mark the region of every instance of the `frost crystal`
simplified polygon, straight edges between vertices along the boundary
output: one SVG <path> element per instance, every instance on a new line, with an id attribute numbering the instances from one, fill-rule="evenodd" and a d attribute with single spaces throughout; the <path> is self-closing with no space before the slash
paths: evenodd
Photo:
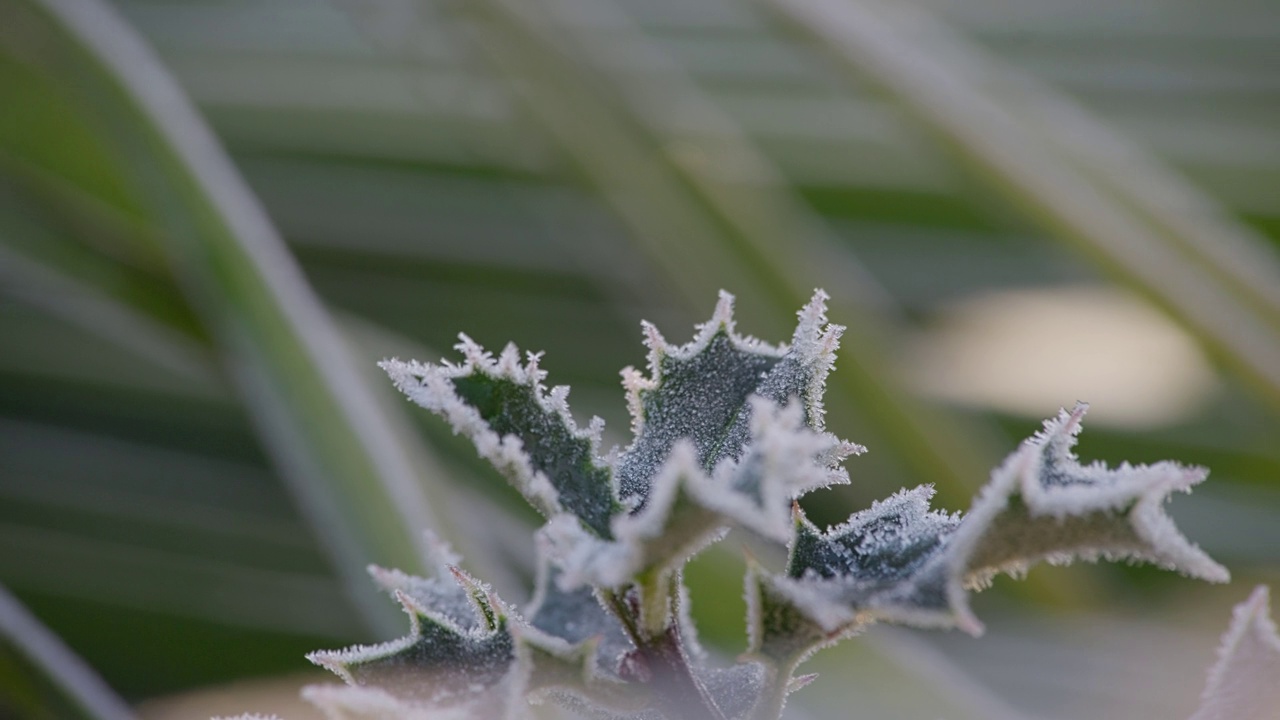
<path id="1" fill-rule="evenodd" d="M 730 295 L 722 293 L 713 315 L 686 345 L 670 345 L 652 325 L 644 325 L 649 375 L 627 368 L 622 375 L 635 436 L 623 451 L 600 455 L 600 420 L 581 430 L 569 412 L 566 387 L 544 388 L 539 356 L 508 346 L 496 357 L 461 335 L 461 364 L 387 361 L 381 365 L 408 398 L 445 418 L 548 519 L 536 536 L 539 563 L 533 599 L 522 615 L 460 569 L 446 546 L 429 537 L 435 575 L 426 579 L 374 566 L 370 573 L 410 614 L 411 634 L 397 641 L 309 655 L 347 681 L 349 687 L 310 687 L 307 695 L 332 718 L 525 717 L 528 701 L 555 700 L 590 717 L 643 719 L 776 719 L 788 695 L 811 678 L 793 676 L 797 665 L 816 649 L 878 620 L 981 631 L 966 594 L 1002 572 L 1019 573 L 1033 563 L 1105 558 L 1146 561 L 1211 581 L 1225 581 L 1227 572 L 1181 536 L 1161 507 L 1171 492 L 1187 490 L 1205 478 L 1205 470 L 1164 462 L 1148 466 L 1081 466 L 1072 453 L 1085 405 L 1060 414 L 1003 462 L 965 516 L 930 509 L 931 486 L 901 491 L 825 531 L 808 522 L 796 501 L 806 493 L 849 480 L 841 463 L 864 449 L 824 431 L 822 397 L 842 328 L 826 323 L 824 294 L 820 290 L 802 310 L 791 343 L 775 347 L 736 332 Z M 751 559 L 746 581 L 748 649 L 736 666 L 708 668 L 692 623 L 681 571 L 688 558 L 735 527 L 789 547 L 786 570 L 773 574 Z M 1229 683 L 1235 650 L 1225 652 L 1210 691 Z M 1275 650 L 1274 633 L 1259 646 Z"/>

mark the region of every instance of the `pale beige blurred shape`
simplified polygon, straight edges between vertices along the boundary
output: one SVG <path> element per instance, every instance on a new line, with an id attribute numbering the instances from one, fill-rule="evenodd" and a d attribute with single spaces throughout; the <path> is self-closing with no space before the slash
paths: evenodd
<path id="1" fill-rule="evenodd" d="M 323 713 L 301 698 L 300 691 L 304 685 L 331 682 L 334 678 L 326 673 L 304 673 L 289 676 L 241 681 L 145 701 L 136 708 L 139 720 L 202 720 L 215 717 L 235 717 L 244 713 L 255 713 L 268 716 L 273 714 L 285 720 L 323 720 Z"/>
<path id="2" fill-rule="evenodd" d="M 1115 289 L 1084 286 L 1045 289 L 997 291 L 962 300 L 940 314 L 935 325 L 907 342 L 902 366 L 909 381 L 920 391 L 943 400 L 1033 417 L 1046 417 L 1078 400 L 1090 402 L 1089 422 L 1116 427 L 1139 428 L 1173 424 L 1194 414 L 1216 392 L 1217 376 L 1193 339 L 1156 309 L 1137 296 Z"/>

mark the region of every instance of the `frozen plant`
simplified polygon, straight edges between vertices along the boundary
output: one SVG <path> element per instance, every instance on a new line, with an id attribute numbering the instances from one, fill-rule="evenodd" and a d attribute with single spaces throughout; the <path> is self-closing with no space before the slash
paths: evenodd
<path id="1" fill-rule="evenodd" d="M 373 566 L 370 574 L 409 614 L 411 631 L 400 640 L 308 655 L 348 684 L 308 688 L 306 695 L 335 718 L 520 718 L 530 714 L 529 704 L 551 700 L 592 718 L 759 720 L 780 718 L 787 696 L 811 680 L 795 671 L 815 650 L 858 633 L 877 620 L 980 634 L 982 626 L 970 609 L 967 592 L 985 587 L 997 573 L 1021 574 L 1034 562 L 1109 559 L 1147 562 L 1212 582 L 1226 582 L 1228 572 L 1182 536 L 1162 507 L 1170 495 L 1205 480 L 1206 470 L 1166 461 L 1148 465 L 1080 465 L 1072 451 L 1087 406 L 1061 412 L 999 465 L 966 514 L 931 510 L 929 485 L 901 491 L 827 530 L 814 526 L 795 501 L 807 492 L 850 481 L 841 463 L 864 449 L 824 431 L 822 396 L 843 328 L 828 323 L 821 290 L 802 310 L 790 344 L 775 346 L 735 333 L 731 295 L 722 294 L 713 316 L 687 345 L 670 345 L 652 325 L 644 324 L 649 372 L 622 371 L 634 436 L 627 448 L 600 452 L 601 420 L 579 429 L 569 412 L 566 387 L 545 388 L 539 353 L 522 355 L 510 344 L 496 357 L 462 335 L 460 363 L 427 364 L 389 360 L 381 365 L 409 399 L 448 420 L 547 520 L 535 537 L 539 560 L 534 599 L 525 607 L 514 607 L 463 570 L 446 545 L 431 538 L 435 574 L 425 578 Z M 695 553 L 724 537 L 734 527 L 787 547 L 787 565 L 776 573 L 751 560 L 745 581 L 747 649 L 730 668 L 709 665 L 691 621 L 681 569 Z"/>

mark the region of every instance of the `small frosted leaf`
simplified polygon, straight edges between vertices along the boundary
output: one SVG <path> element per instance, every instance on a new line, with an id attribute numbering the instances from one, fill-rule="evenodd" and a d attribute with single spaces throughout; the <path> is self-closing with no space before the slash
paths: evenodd
<path id="1" fill-rule="evenodd" d="M 1231 625 L 1223 637 L 1217 663 L 1210 669 L 1207 684 L 1202 696 L 1202 704 L 1190 720 L 1274 720 L 1280 716 L 1280 637 L 1275 623 L 1270 616 L 1268 587 L 1259 585 L 1248 599 L 1235 608 Z"/>
<path id="2" fill-rule="evenodd" d="M 519 362 L 518 351 L 510 344 L 496 360 L 464 335 L 457 348 L 467 357 L 461 366 L 447 364 L 440 366 L 391 359 L 380 363 L 397 387 L 413 401 L 449 420 L 455 432 L 471 439 L 480 455 L 491 462 L 538 510 L 549 517 L 566 509 L 601 536 L 608 537 L 610 518 L 622 509 L 616 497 L 612 468 L 598 454 L 602 423 L 595 419 L 587 430 L 578 428 L 569 411 L 566 400 L 569 388 L 561 386 L 548 391 L 541 383 L 546 374 L 538 366 L 539 355 L 530 353 L 524 366 Z"/>
<path id="3" fill-rule="evenodd" d="M 525 696 L 533 703 L 541 702 L 546 696 L 561 700 L 570 696 L 599 710 L 633 713 L 642 709 L 649 702 L 645 690 L 618 679 L 616 675 L 601 673 L 597 661 L 599 654 L 599 637 L 593 637 L 576 644 L 570 644 L 558 638 L 547 635 L 530 626 L 522 626 L 519 632 L 521 660 L 530 667 Z"/>
<path id="4" fill-rule="evenodd" d="M 514 711 L 516 687 L 522 684 L 521 670 L 516 663 L 515 640 L 508 627 L 510 612 L 485 586 L 459 570 L 454 569 L 457 584 L 471 603 L 471 615 L 461 622 L 419 602 L 418 598 L 403 590 L 396 589 L 393 593 L 410 617 L 411 629 L 409 636 L 384 643 L 308 654 L 308 659 L 340 676 L 353 687 L 376 687 L 400 701 L 415 706 L 439 708 L 462 707 L 481 716 L 501 718 Z"/>
<path id="5" fill-rule="evenodd" d="M 596 645 L 601 667 L 605 672 L 615 673 L 620 657 L 635 648 L 617 618 L 605 610 L 591 587 L 584 585 L 568 590 L 563 589 L 559 578 L 560 572 L 549 560 L 545 540 L 539 547 L 539 565 L 534 595 L 526 611 L 529 625 L 550 636 L 558 638 L 573 646 L 592 640 Z"/>
<path id="6" fill-rule="evenodd" d="M 1173 492 L 1187 492 L 1207 477 L 1207 470 L 1166 461 L 1136 466 L 1124 463 L 1113 470 L 1098 462 L 1082 467 L 1073 452 L 1087 405 L 1080 403 L 1069 413 L 1064 410 L 993 472 L 992 481 L 984 488 L 952 540 L 947 591 L 958 617 L 980 629 L 968 610 L 964 586 L 981 586 L 998 572 L 1021 572 L 1040 559 L 1058 563 L 1074 560 L 1121 559 L 1144 562 L 1210 582 L 1227 582 L 1230 574 L 1182 535 L 1162 507 Z"/>
<path id="7" fill-rule="evenodd" d="M 848 475 L 839 464 L 850 455 L 864 451 L 860 446 L 841 441 L 829 434 L 814 431 L 804 425 L 802 406 L 796 402 L 782 408 L 776 402 L 753 396 L 750 400 L 751 437 L 741 458 L 734 460 L 726 458 L 716 468 L 710 482 L 700 482 L 694 487 L 700 502 L 747 528 L 779 542 L 787 542 L 791 535 L 791 507 L 793 500 L 812 490 L 836 484 L 848 484 Z"/>
<path id="8" fill-rule="evenodd" d="M 676 442 L 685 438 L 693 443 L 699 465 L 709 472 L 722 459 L 737 460 L 749 440 L 750 407 L 747 399 L 754 394 L 780 403 L 797 396 L 804 402 L 806 423 L 819 430 L 822 424 L 821 390 L 833 363 L 840 328 L 825 324 L 825 293 L 818 291 L 810 304 L 799 313 L 801 320 L 791 346 L 773 346 L 736 334 L 732 314 L 732 296 L 723 292 L 711 320 L 699 326 L 695 339 L 684 346 L 671 346 L 652 325 L 644 325 L 649 353 L 649 379 L 630 369 L 623 371 L 636 438 L 617 460 L 620 495 L 646 503 L 652 482 Z"/>
<path id="9" fill-rule="evenodd" d="M 1046 422 L 1044 431 L 1029 439 L 998 468 L 963 520 L 928 510 L 929 489 L 908 490 L 853 516 L 849 522 L 822 534 L 801 518 L 787 573 L 812 596 L 812 604 L 828 622 L 840 617 L 834 608 L 845 606 L 853 618 L 882 619 L 924 626 L 957 626 L 975 635 L 982 627 L 969 609 L 966 590 L 985 586 L 997 572 L 1021 573 L 1038 560 L 1061 563 L 1077 559 L 1124 559 L 1147 562 L 1216 583 L 1227 580 L 1226 571 L 1183 537 L 1162 507 L 1173 491 L 1186 491 L 1206 477 L 1206 471 L 1169 462 L 1109 469 L 1100 463 L 1081 467 L 1072 452 L 1086 405 Z"/>
<path id="10" fill-rule="evenodd" d="M 807 596 L 797 585 L 767 572 L 750 558 L 744 584 L 747 610 L 748 656 L 765 660 L 774 665 L 784 667 L 802 659 L 832 637 L 825 627 L 847 623 L 851 618 L 844 608 L 812 595 Z M 812 618 L 828 608 L 839 616 L 819 622 Z M 805 601 L 814 600 L 817 605 Z"/>
<path id="11" fill-rule="evenodd" d="M 469 630 L 478 627 L 475 601 L 453 576 L 451 569 L 460 562 L 447 543 L 442 542 L 433 532 L 427 530 L 425 537 L 428 560 L 433 566 L 435 576 L 428 578 L 411 575 L 395 569 L 389 569 L 374 565 L 368 567 L 369 574 L 379 587 L 393 597 L 399 592 L 411 597 L 417 606 L 428 608 L 462 629 Z"/>
<path id="12" fill-rule="evenodd" d="M 959 519 L 928 509 L 933 488 L 924 486 L 908 491 L 902 491 L 852 516 L 848 522 L 822 533 L 797 512 L 797 531 L 787 569 L 788 575 L 814 588 L 814 598 L 798 587 L 791 590 L 792 598 L 829 632 L 853 619 L 858 613 L 911 623 L 919 611 L 935 612 L 946 607 L 945 594 L 934 579 L 938 573 L 930 570 L 946 547 Z"/>
<path id="13" fill-rule="evenodd" d="M 563 583 L 571 587 L 586 583 L 604 587 L 619 587 L 635 576 L 674 570 L 734 524 L 783 543 L 791 536 L 790 512 L 793 500 L 811 489 L 849 481 L 839 463 L 862 448 L 804 426 L 801 405 L 794 403 L 784 409 L 763 398 L 751 397 L 752 438 L 740 460 L 724 459 L 710 477 L 702 468 L 694 444 L 684 437 L 674 444 L 659 474 L 653 479 L 648 501 L 638 512 L 615 517 L 612 526 L 613 541 L 600 540 L 571 522 L 556 518 L 542 533 L 564 570 Z"/>
<path id="14" fill-rule="evenodd" d="M 602 540 L 586 532 L 563 516 L 548 523 L 540 533 L 562 570 L 560 581 L 567 589 L 587 584 L 605 588 L 620 588 L 642 572 L 661 572 L 677 567 L 724 532 L 725 528 L 718 514 L 704 507 L 690 490 L 691 485 L 708 481 L 696 459 L 696 451 L 689 441 L 681 441 L 676 444 L 654 482 L 648 503 L 635 514 L 625 514 L 615 517 L 611 528 L 614 541 Z"/>
<path id="15" fill-rule="evenodd" d="M 724 668 L 700 668 L 697 675 L 708 693 L 726 718 L 747 718 L 750 711 L 756 703 L 763 689 L 765 670 L 761 665 L 754 663 L 743 663 Z"/>
<path id="16" fill-rule="evenodd" d="M 914 489 L 901 491 L 853 515 L 848 521 L 823 533 L 797 512 L 797 529 L 788 564 L 788 575 L 794 578 L 848 579 L 861 585 L 864 592 L 874 592 L 875 588 L 891 587 L 918 574 L 923 566 L 945 548 L 949 536 L 960 522 L 957 517 L 929 509 L 929 502 L 934 493 L 932 486 L 921 486 Z"/>

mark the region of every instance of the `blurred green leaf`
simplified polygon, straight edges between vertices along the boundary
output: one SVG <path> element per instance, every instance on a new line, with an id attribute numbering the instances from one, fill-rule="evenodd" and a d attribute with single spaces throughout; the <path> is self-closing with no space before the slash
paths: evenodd
<path id="1" fill-rule="evenodd" d="M 353 370 L 346 350 L 262 211 L 184 96 L 141 40 L 106 4 L 54 2 L 5 5 L 2 42 L 10 61 L 23 67 L 35 82 L 7 85 L 10 106 L 29 107 L 37 87 L 74 109 L 64 116 L 86 118 L 84 141 L 100 158 L 92 167 L 118 172 L 108 177 L 132 198 L 156 229 L 162 252 L 182 288 L 214 338 L 230 378 L 248 404 L 263 435 L 360 607 L 380 629 L 389 633 L 398 622 L 365 583 L 362 568 L 369 560 L 418 569 L 416 528 L 436 525 L 414 467 L 412 454 L 395 439 L 387 414 L 376 405 Z M 35 139 L 46 129 L 34 123 L 8 135 L 9 151 L 53 146 Z M 81 158 L 53 157 L 54 171 L 80 167 Z M 74 110 L 93 108 L 86 116 Z"/>
<path id="2" fill-rule="evenodd" d="M 130 720 L 134 715 L 126 704 L 77 656 L 4 588 L 0 585 L 0 712 L 7 716 L 35 719 L 82 718 L 86 720 Z"/>

